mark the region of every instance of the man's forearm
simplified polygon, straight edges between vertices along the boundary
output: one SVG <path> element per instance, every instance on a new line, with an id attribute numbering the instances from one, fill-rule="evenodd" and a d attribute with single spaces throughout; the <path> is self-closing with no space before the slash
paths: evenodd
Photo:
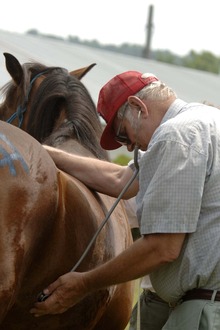
<path id="1" fill-rule="evenodd" d="M 132 174 L 131 170 L 126 172 L 127 168 L 110 162 L 94 159 L 96 158 L 88 158 L 70 154 L 57 149 L 45 146 L 45 150 L 46 149 L 53 159 L 57 167 L 62 170 L 77 178 L 86 185 L 91 188 L 102 193 L 115 197 L 117 197 L 123 188 L 126 183 L 126 180 L 129 179 Z"/>
<path id="2" fill-rule="evenodd" d="M 174 261 L 179 256 L 185 238 L 185 234 L 160 234 L 158 233 L 144 236 L 136 241 L 127 249 L 115 258 L 104 264 L 84 274 L 84 282 L 89 291 L 94 291 L 116 284 L 140 278 L 153 272 L 163 265 Z"/>
<path id="3" fill-rule="evenodd" d="M 84 274 L 85 285 L 90 292 L 94 291 L 117 284 L 140 278 L 156 270 L 160 266 L 165 263 L 165 260 L 158 254 L 158 250 L 148 242 L 148 238 L 144 238 L 142 237 L 135 242 L 131 247 L 127 249 L 123 252 L 117 257 L 113 259 L 101 266 Z"/>

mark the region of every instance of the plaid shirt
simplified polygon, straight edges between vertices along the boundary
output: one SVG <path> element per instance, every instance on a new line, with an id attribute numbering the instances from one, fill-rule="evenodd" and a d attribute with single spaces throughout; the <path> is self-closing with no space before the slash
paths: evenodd
<path id="1" fill-rule="evenodd" d="M 195 103 L 187 103 L 177 98 L 168 110 L 159 126 L 153 135 L 148 148 L 139 161 L 140 166 L 139 179 L 140 190 L 137 196 L 137 212 L 141 234 L 162 233 L 187 233 L 186 238 L 180 256 L 173 263 L 162 266 L 159 270 L 152 273 L 150 277 L 154 288 L 160 297 L 169 302 L 174 302 L 180 299 L 185 292 L 196 287 L 201 287 L 209 289 L 220 289 L 220 162 L 220 110 L 203 104 Z"/>

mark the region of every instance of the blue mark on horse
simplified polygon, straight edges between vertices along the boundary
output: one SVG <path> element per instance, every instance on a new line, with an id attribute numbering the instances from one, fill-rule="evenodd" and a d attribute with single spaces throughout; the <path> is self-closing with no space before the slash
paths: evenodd
<path id="1" fill-rule="evenodd" d="M 11 174 L 14 176 L 16 176 L 17 175 L 14 163 L 15 160 L 20 161 L 21 165 L 25 171 L 26 172 L 28 173 L 29 172 L 29 168 L 28 166 L 19 152 L 16 148 L 9 140 L 5 135 L 0 133 L 0 140 L 1 140 L 10 147 L 11 151 L 11 153 L 10 153 L 7 151 L 1 146 L 0 147 L 0 154 L 4 155 L 2 159 L 0 159 L 0 167 L 3 167 L 8 166 Z"/>

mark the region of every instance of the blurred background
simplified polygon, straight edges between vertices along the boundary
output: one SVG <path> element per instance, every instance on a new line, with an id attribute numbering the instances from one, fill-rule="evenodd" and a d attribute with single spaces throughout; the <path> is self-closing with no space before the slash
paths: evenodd
<path id="1" fill-rule="evenodd" d="M 97 0 L 82 0 L 76 3 L 70 0 L 56 1 L 49 3 L 42 0 L 38 0 L 35 6 L 31 6 L 27 0 L 21 0 L 15 3 L 5 2 L 2 6 L 0 28 L 0 86 L 4 85 L 10 78 L 5 67 L 3 52 L 8 52 L 17 57 L 21 64 L 28 61 L 39 61 L 47 65 L 53 65 L 65 67 L 70 71 L 93 63 L 97 64 L 82 80 L 88 89 L 95 103 L 97 103 L 99 91 L 104 84 L 115 75 L 127 70 L 136 70 L 142 72 L 151 72 L 175 90 L 179 97 L 187 101 L 207 102 L 220 106 L 220 51 L 218 39 L 218 34 L 220 30 L 217 2 L 213 0 L 198 2 L 189 0 L 181 1 L 170 0 L 164 1 L 157 0 L 151 1 L 139 0 L 135 2 L 128 0 L 101 2 Z M 122 161 L 127 163 L 127 157 L 133 158 L 123 147 L 109 154 L 112 160 L 122 155 L 126 156 Z"/>

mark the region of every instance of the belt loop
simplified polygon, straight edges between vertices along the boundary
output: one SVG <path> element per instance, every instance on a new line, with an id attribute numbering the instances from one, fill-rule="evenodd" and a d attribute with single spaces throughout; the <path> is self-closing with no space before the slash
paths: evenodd
<path id="1" fill-rule="evenodd" d="M 174 309 L 178 304 L 178 302 L 170 302 L 168 303 L 169 307 L 170 308 Z"/>
<path id="2" fill-rule="evenodd" d="M 214 302 L 215 300 L 216 295 L 218 291 L 217 290 L 213 290 L 213 293 L 211 298 L 211 302 Z"/>

